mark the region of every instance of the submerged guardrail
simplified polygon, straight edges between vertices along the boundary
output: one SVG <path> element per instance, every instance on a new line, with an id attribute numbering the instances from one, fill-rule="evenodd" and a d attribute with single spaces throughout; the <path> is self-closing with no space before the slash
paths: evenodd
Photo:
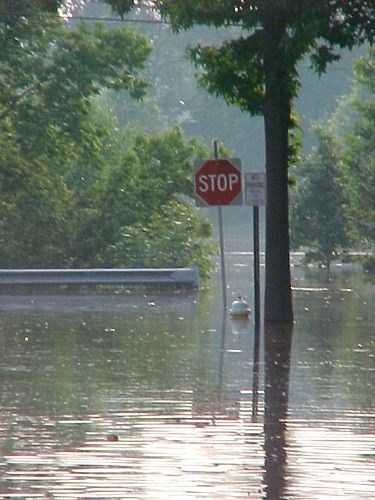
<path id="1" fill-rule="evenodd" d="M 197 267 L 189 268 L 135 269 L 0 269 L 0 286 L 5 285 L 118 285 L 166 285 L 183 286 L 197 288 L 199 284 L 199 276 Z"/>

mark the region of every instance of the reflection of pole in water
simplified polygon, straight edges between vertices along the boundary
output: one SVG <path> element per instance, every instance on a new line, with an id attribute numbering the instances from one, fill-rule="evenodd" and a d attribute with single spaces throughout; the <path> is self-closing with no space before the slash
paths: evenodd
<path id="1" fill-rule="evenodd" d="M 223 309 L 222 324 L 221 334 L 220 353 L 219 363 L 218 384 L 218 391 L 217 408 L 217 412 L 221 412 L 221 405 L 222 387 L 223 383 L 224 365 L 225 346 L 226 338 L 226 311 L 227 310 Z M 213 416 L 213 422 L 215 422 L 215 413 Z"/>
<path id="2" fill-rule="evenodd" d="M 224 310 L 222 321 L 222 329 L 220 349 L 219 367 L 218 380 L 218 403 L 217 407 L 221 408 L 223 392 L 223 382 L 225 370 L 224 365 L 225 361 L 227 357 L 228 348 L 226 335 L 227 331 L 227 320 L 226 313 Z M 233 319 L 231 316 L 230 321 L 231 331 L 232 335 L 234 335 L 237 340 L 239 337 L 248 339 L 250 335 L 249 322 L 242 319 L 243 320 Z M 234 402 L 238 412 L 240 407 L 240 401 L 236 399 Z M 230 352 L 243 352 L 238 350 L 233 351 Z M 239 412 L 237 416 L 239 416 Z"/>
<path id="3" fill-rule="evenodd" d="M 265 470 L 264 479 L 267 499 L 278 499 L 283 498 L 285 485 L 286 449 L 286 422 L 288 407 L 290 357 L 293 325 L 272 325 L 266 324 L 265 331 L 265 401 L 264 424 L 265 448 Z"/>
<path id="4" fill-rule="evenodd" d="M 256 321 L 254 329 L 254 336 L 253 359 L 253 371 L 252 394 L 252 421 L 255 422 L 257 421 L 258 412 L 259 392 L 259 371 L 260 367 L 259 363 L 260 349 L 260 323 Z"/>
<path id="5" fill-rule="evenodd" d="M 224 366 L 225 344 L 226 338 L 226 312 L 224 308 L 223 312 L 222 321 L 221 340 L 220 349 L 219 370 L 219 377 L 218 384 L 219 398 L 222 390 Z"/>

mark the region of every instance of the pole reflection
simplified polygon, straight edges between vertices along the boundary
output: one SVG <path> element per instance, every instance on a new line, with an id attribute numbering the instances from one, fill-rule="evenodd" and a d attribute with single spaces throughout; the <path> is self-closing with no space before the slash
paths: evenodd
<path id="1" fill-rule="evenodd" d="M 259 394 L 260 366 L 260 323 L 256 321 L 254 329 L 254 335 L 253 358 L 253 366 L 252 399 L 252 422 L 258 422 L 258 416 Z"/>
<path id="2" fill-rule="evenodd" d="M 226 311 L 227 310 L 223 309 L 221 324 L 221 331 L 220 354 L 219 360 L 218 381 L 218 395 L 216 413 L 220 414 L 221 410 L 222 402 L 223 378 L 224 374 L 224 357 L 225 353 L 226 333 Z M 214 413 L 213 418 L 213 422 L 215 422 L 216 415 Z"/>
<path id="3" fill-rule="evenodd" d="M 266 494 L 265 498 L 275 500 L 284 498 L 286 460 L 287 462 L 286 445 L 286 423 L 288 407 L 289 378 L 293 325 L 274 325 L 266 324 L 265 329 L 265 403 L 264 418 L 265 460 L 264 485 Z"/>

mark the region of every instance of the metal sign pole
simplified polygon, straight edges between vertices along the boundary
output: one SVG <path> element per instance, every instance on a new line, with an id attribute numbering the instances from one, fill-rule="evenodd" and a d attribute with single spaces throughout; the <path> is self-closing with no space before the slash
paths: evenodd
<path id="1" fill-rule="evenodd" d="M 255 331 L 259 333 L 261 312 L 260 303 L 260 248 L 259 225 L 259 205 L 266 205 L 266 176 L 264 172 L 250 172 L 245 175 L 245 204 L 253 206 L 253 240 L 254 272 L 254 309 Z"/>
<path id="2" fill-rule="evenodd" d="M 218 217 L 219 231 L 220 247 L 221 269 L 222 287 L 223 307 L 225 311 L 227 307 L 227 288 L 226 281 L 225 262 L 224 247 L 223 226 L 222 211 L 222 207 L 218 205 Z M 218 160 L 218 141 L 214 140 L 213 144 L 214 148 L 214 158 Z"/>
<path id="3" fill-rule="evenodd" d="M 253 241 L 254 275 L 254 311 L 255 327 L 255 331 L 259 331 L 260 323 L 260 258 L 260 253 L 259 249 L 260 245 L 259 240 L 259 208 L 256 204 L 253 207 Z"/>

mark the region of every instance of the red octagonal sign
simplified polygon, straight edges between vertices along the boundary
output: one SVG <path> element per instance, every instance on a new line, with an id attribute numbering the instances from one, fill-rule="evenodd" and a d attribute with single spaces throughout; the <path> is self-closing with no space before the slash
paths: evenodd
<path id="1" fill-rule="evenodd" d="M 211 160 L 201 160 L 196 163 L 195 170 L 195 182 L 196 204 L 202 206 L 211 206 L 238 205 L 242 204 L 242 192 L 241 161 L 238 159 L 213 159 Z"/>

